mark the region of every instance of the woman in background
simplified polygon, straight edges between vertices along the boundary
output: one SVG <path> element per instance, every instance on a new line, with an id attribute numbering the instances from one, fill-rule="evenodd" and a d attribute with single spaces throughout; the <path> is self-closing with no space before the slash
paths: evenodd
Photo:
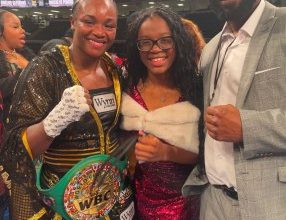
<path id="1" fill-rule="evenodd" d="M 156 7 L 142 10 L 136 13 L 136 17 L 128 24 L 129 32 L 127 43 L 127 55 L 128 88 L 122 98 L 122 120 L 121 127 L 126 130 L 133 131 L 139 131 L 139 138 L 135 148 L 135 153 L 138 163 L 135 172 L 135 180 L 137 212 L 139 219 L 151 219 L 190 220 L 198 219 L 199 207 L 199 201 L 198 197 L 183 198 L 181 194 L 181 187 L 196 163 L 197 163 L 200 143 L 201 126 L 200 121 L 200 112 L 202 108 L 202 78 L 197 72 L 196 49 L 194 39 L 188 35 L 180 17 L 169 9 Z"/>
<path id="2" fill-rule="evenodd" d="M 34 57 L 34 53 L 25 49 L 25 31 L 22 27 L 20 19 L 14 14 L 5 10 L 0 10 L 0 88 L 4 104 L 4 108 L 3 119 L 7 117 L 8 110 L 11 103 L 11 99 L 14 87 L 21 71 L 26 67 L 29 61 Z"/>
<path id="3" fill-rule="evenodd" d="M 10 104 L 11 104 L 13 90 L 20 73 L 27 65 L 29 61 L 27 60 L 31 59 L 34 54 L 27 54 L 23 55 L 23 50 L 25 43 L 25 31 L 22 27 L 20 19 L 14 14 L 5 10 L 0 10 L 0 144 L 2 143 L 3 137 L 5 120 L 8 114 Z M 3 168 L 0 164 L 0 219 L 3 219 L 3 212 L 8 204 L 8 193 L 3 180 L 1 178 L 2 175 L 7 187 L 9 188 L 10 184 L 7 178 L 7 174 L 1 173 L 3 172 Z"/>

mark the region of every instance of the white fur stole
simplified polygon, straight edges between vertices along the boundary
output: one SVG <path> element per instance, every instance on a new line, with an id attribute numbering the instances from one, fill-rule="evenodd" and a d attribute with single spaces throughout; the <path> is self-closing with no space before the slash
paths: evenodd
<path id="1" fill-rule="evenodd" d="M 148 111 L 127 94 L 123 92 L 122 96 L 122 100 L 121 109 L 122 119 L 120 127 L 125 130 L 143 130 L 144 132 L 152 134 L 157 137 L 173 145 L 194 153 L 199 153 L 199 147 L 198 124 L 200 114 L 199 109 L 190 103 L 186 101 L 180 102 L 157 109 L 153 111 Z"/>

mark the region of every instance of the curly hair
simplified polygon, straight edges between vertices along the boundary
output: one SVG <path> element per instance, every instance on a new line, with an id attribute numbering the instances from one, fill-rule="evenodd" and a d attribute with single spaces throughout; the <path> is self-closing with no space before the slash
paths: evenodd
<path id="1" fill-rule="evenodd" d="M 196 52 L 195 57 L 197 63 L 199 63 L 199 61 L 201 54 L 202 50 L 206 43 L 203 36 L 201 31 L 197 25 L 192 21 L 188 19 L 182 18 L 182 21 L 185 27 L 187 32 L 190 36 L 190 37 L 194 39 L 194 47 Z"/>
<path id="2" fill-rule="evenodd" d="M 140 80 L 146 81 L 147 75 L 147 69 L 140 59 L 139 51 L 136 44 L 138 39 L 138 33 L 143 22 L 147 19 L 153 16 L 158 16 L 165 20 L 171 30 L 171 34 L 174 40 L 176 57 L 169 71 L 170 77 L 174 85 L 180 92 L 182 97 L 197 106 L 201 108 L 199 99 L 201 100 L 202 95 L 199 87 L 201 86 L 201 76 L 199 76 L 195 57 L 196 53 L 196 49 L 194 46 L 194 40 L 187 32 L 179 15 L 168 9 L 163 7 L 155 7 L 140 10 L 136 12 L 136 16 L 132 16 L 132 19 L 129 19 L 128 26 L 127 49 L 127 59 L 128 85 L 137 85 Z"/>

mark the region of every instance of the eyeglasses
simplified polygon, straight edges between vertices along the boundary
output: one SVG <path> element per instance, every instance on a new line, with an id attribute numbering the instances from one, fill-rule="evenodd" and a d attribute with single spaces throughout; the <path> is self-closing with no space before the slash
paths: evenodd
<path id="1" fill-rule="evenodd" d="M 142 39 L 137 41 L 137 46 L 140 51 L 145 52 L 149 52 L 153 48 L 155 44 L 162 50 L 167 50 L 173 48 L 174 44 L 174 40 L 173 40 L 172 36 L 167 36 L 156 40 L 146 39 Z"/>

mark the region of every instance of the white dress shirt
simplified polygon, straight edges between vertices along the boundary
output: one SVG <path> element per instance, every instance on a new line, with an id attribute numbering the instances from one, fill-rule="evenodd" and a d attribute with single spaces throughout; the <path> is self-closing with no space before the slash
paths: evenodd
<path id="1" fill-rule="evenodd" d="M 230 104 L 235 105 L 239 85 L 244 62 L 251 38 L 262 14 L 265 6 L 264 0 L 262 0 L 258 6 L 246 22 L 235 36 L 231 31 L 229 25 L 226 23 L 222 31 L 221 40 L 221 48 L 217 53 L 216 58 L 213 64 L 212 71 L 210 89 L 210 96 L 211 98 L 214 90 L 214 81 L 217 70 L 216 69 L 221 67 L 221 72 L 217 84 L 214 97 L 211 103 L 212 106 Z M 236 182 L 234 165 L 233 146 L 233 142 L 228 142 L 216 141 L 207 134 L 205 141 L 205 163 L 207 176 L 211 184 L 224 185 L 236 188 Z M 217 65 L 218 61 L 219 56 L 219 65 Z"/>

